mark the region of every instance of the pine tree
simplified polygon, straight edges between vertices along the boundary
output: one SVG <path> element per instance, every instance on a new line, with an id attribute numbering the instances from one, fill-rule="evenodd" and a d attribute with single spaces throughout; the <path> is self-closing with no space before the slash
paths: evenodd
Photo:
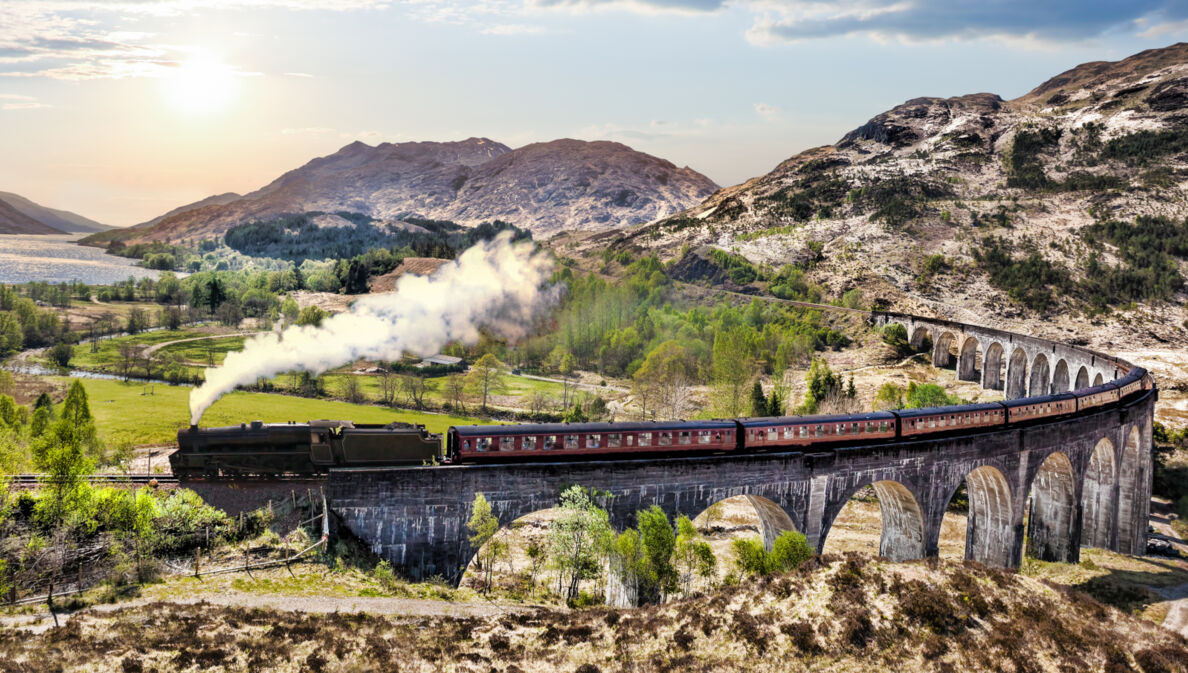
<path id="1" fill-rule="evenodd" d="M 768 402 L 763 390 L 761 383 L 755 380 L 751 393 L 751 415 L 754 417 L 762 417 L 767 415 L 768 409 Z"/>

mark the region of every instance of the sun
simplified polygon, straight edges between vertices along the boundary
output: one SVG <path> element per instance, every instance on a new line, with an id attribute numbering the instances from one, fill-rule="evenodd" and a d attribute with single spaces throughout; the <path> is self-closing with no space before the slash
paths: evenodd
<path id="1" fill-rule="evenodd" d="M 219 112 L 229 106 L 235 97 L 237 85 L 237 75 L 235 69 L 210 54 L 197 53 L 183 61 L 179 66 L 167 75 L 164 82 L 167 95 L 172 105 L 185 115 L 202 116 Z"/>

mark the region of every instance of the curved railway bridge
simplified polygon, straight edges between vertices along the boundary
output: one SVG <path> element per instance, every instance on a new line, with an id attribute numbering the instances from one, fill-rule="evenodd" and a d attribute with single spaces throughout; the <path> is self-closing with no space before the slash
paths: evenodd
<path id="1" fill-rule="evenodd" d="M 1152 423 L 1157 390 L 1153 387 L 1122 401 L 1064 416 L 1004 427 L 955 430 L 944 435 L 820 451 L 600 461 L 331 470 L 327 485 L 329 504 L 343 525 L 412 578 L 440 575 L 457 584 L 473 553 L 465 527 L 475 492 L 483 492 L 503 524 L 556 505 L 559 492 L 570 483 L 596 488 L 613 495 L 605 504 L 616 529 L 635 525 L 634 512 L 656 504 L 671 516 L 695 516 L 717 502 L 733 496 L 746 495 L 760 514 L 762 535 L 768 546 L 782 530 L 797 529 L 820 551 L 840 510 L 861 487 L 872 486 L 880 504 L 882 527 L 879 554 L 897 561 L 937 555 L 942 519 L 954 494 L 964 482 L 969 501 L 965 557 L 992 565 L 1017 568 L 1024 553 L 1047 561 L 1078 562 L 1080 546 L 1095 546 L 1134 555 L 1145 552 L 1152 469 Z M 939 366 L 955 366 L 960 379 L 981 381 L 984 388 L 1003 389 L 1008 399 L 1079 389 L 1125 376 L 1131 363 L 1086 349 L 985 327 L 891 313 L 873 313 L 873 325 L 903 324 L 913 344 L 933 343 L 932 361 Z"/>

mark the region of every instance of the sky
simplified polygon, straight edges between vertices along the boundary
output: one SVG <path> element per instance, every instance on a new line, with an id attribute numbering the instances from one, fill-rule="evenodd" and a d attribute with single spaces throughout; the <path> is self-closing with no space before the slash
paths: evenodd
<path id="1" fill-rule="evenodd" d="M 1085 61 L 1112 60 L 1188 38 L 1188 0 L 0 0 L 0 188 L 116 226 L 135 224 L 211 194 L 256 190 L 292 168 L 347 144 L 488 137 L 513 147 L 565 137 L 614 140 L 702 172 L 725 187 L 764 173 L 803 149 L 834 142 L 867 119 L 910 98 L 992 92 L 1013 99 L 1060 72 Z"/>

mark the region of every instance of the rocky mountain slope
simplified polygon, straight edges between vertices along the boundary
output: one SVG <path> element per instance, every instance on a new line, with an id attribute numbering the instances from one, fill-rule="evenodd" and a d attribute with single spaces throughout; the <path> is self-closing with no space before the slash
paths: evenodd
<path id="1" fill-rule="evenodd" d="M 0 202 L 25 218 L 14 218 L 11 214 L 5 215 L 2 226 L 6 229 L 3 233 L 54 234 L 69 233 L 90 233 L 104 231 L 112 228 L 71 212 L 45 207 L 17 194 L 6 192 L 0 192 Z M 30 224 L 29 219 L 35 223 Z"/>
<path id="2" fill-rule="evenodd" d="M 832 145 L 810 149 L 785 161 L 768 174 L 718 192 L 682 214 L 629 232 L 615 243 L 622 248 L 654 249 L 672 257 L 685 246 L 709 245 L 738 253 L 762 268 L 774 269 L 800 259 L 808 277 L 838 295 L 855 286 L 887 306 L 982 323 L 994 322 L 1055 337 L 1087 339 L 1105 348 L 1188 344 L 1188 320 L 1183 279 L 1188 263 L 1188 45 L 1179 44 L 1114 62 L 1087 63 L 1055 77 L 1014 101 L 987 92 L 952 98 L 916 98 L 876 116 Z M 595 247 L 609 243 L 609 235 L 589 241 Z"/>
<path id="3" fill-rule="evenodd" d="M 545 236 L 560 230 L 599 229 L 639 224 L 672 214 L 699 202 L 718 188 L 712 181 L 697 173 L 616 143 L 563 140 L 534 144 L 515 150 L 489 139 L 473 138 L 458 142 L 415 142 L 370 146 L 358 141 L 291 171 L 261 189 L 241 197 L 231 195 L 201 202 L 164 216 L 133 231 L 92 239 L 95 244 L 116 238 L 128 241 L 175 241 L 219 236 L 235 225 L 291 214 L 347 211 L 390 221 L 412 216 L 471 224 L 500 219 Z"/>

